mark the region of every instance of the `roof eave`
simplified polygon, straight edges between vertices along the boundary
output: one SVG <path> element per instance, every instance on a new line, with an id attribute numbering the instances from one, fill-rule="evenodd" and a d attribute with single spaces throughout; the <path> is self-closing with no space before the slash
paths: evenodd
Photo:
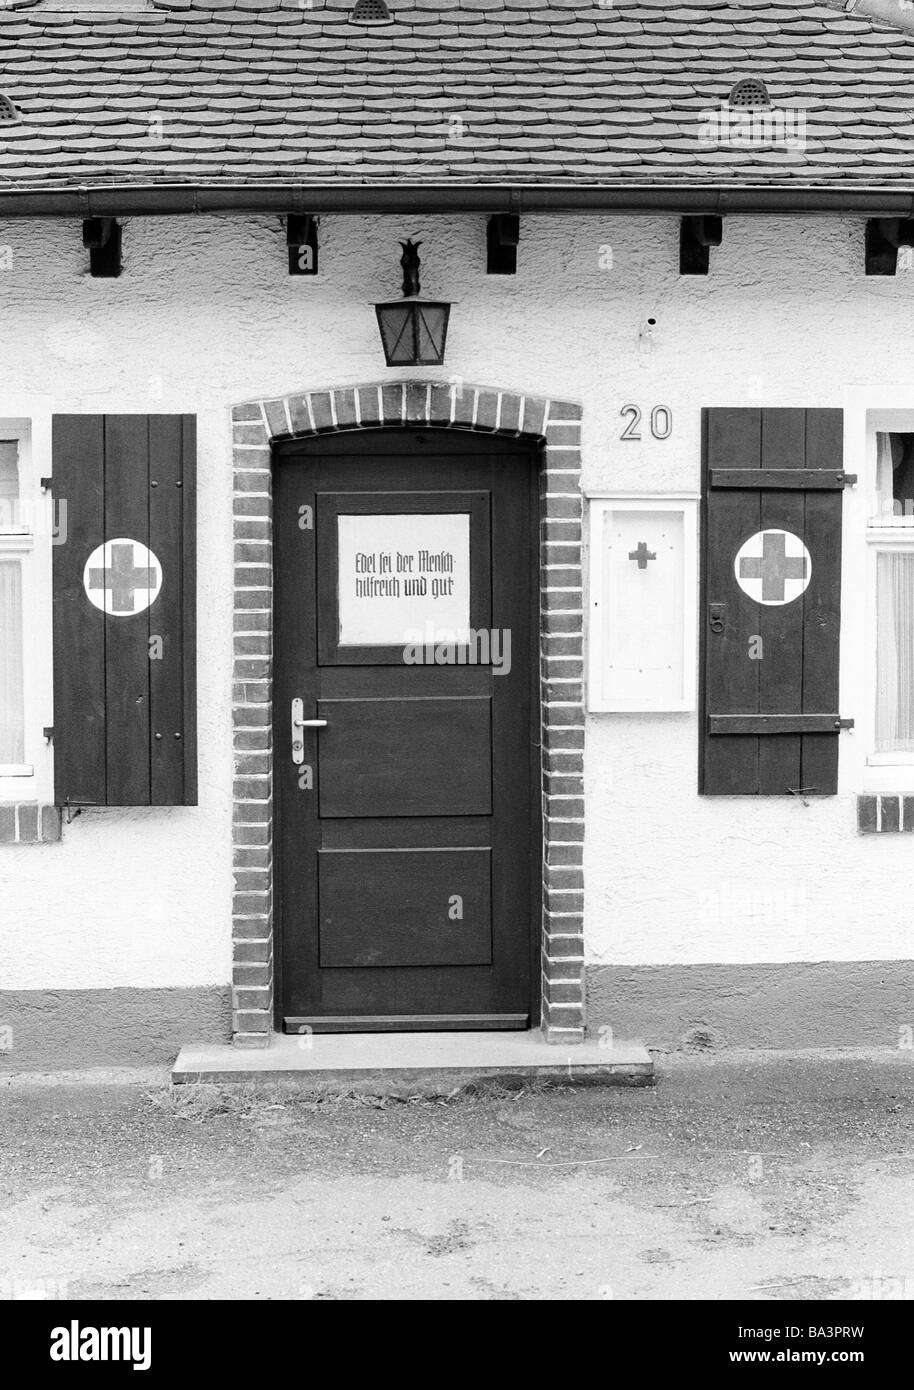
<path id="1" fill-rule="evenodd" d="M 907 188 L 868 186 L 834 187 L 697 185 L 693 184 L 615 185 L 559 184 L 545 185 L 495 184 L 347 185 L 328 183 L 288 183 L 260 184 L 192 184 L 44 186 L 0 189 L 0 218 L 215 214 L 277 214 L 304 212 L 312 214 L 463 213 L 590 213 L 696 215 L 807 213 L 914 218 L 914 191 Z"/>

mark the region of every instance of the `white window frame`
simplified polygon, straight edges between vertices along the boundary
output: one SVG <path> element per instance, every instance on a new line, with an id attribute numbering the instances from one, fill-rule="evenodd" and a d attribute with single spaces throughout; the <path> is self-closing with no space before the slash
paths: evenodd
<path id="1" fill-rule="evenodd" d="M 0 802 L 51 800 L 53 793 L 52 753 L 43 736 L 43 728 L 51 724 L 52 684 L 51 585 L 50 581 L 51 525 L 51 498 L 41 492 L 40 475 L 50 473 L 50 467 L 38 468 L 37 460 L 51 456 L 48 425 L 35 430 L 30 415 L 3 413 L 0 417 L 0 439 L 17 439 L 19 446 L 19 525 L 0 528 L 0 558 L 19 559 L 21 570 L 23 649 L 24 755 L 21 765 L 0 764 Z"/>
<path id="2" fill-rule="evenodd" d="M 857 486 L 846 489 L 843 527 L 840 715 L 856 719 L 851 735 L 842 735 L 838 791 L 914 794 L 914 754 L 875 753 L 876 703 L 876 557 L 880 550 L 914 549 L 914 528 L 871 523 L 876 486 L 876 434 L 880 432 L 914 433 L 914 391 L 909 384 L 849 388 L 845 393 L 845 471 L 857 475 Z"/>
<path id="3" fill-rule="evenodd" d="M 587 637 L 588 711 L 596 713 L 679 713 L 695 711 L 697 698 L 698 512 L 700 495 L 696 493 L 640 494 L 625 492 L 595 492 L 587 494 L 588 516 L 588 553 L 586 558 L 588 582 L 588 630 Z M 683 524 L 683 580 L 685 599 L 683 611 L 682 653 L 683 671 L 683 696 L 679 701 L 627 702 L 604 700 L 599 694 L 607 638 L 599 606 L 603 583 L 603 555 L 601 543 L 606 514 L 614 511 L 648 511 L 681 514 Z"/>

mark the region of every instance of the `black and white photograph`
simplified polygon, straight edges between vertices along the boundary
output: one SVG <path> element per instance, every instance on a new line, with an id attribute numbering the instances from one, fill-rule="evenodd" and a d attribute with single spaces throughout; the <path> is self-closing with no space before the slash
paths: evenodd
<path id="1" fill-rule="evenodd" d="M 310 1374 L 300 1340 L 329 1334 L 336 1303 L 601 1303 L 593 1328 L 637 1336 L 655 1374 L 763 1363 L 876 1370 L 900 1342 L 914 1288 L 914 2 L 888 0 L 0 0 L 0 1330 L 27 1374 Z M 207 1352 L 180 1350 L 191 1325 Z"/>

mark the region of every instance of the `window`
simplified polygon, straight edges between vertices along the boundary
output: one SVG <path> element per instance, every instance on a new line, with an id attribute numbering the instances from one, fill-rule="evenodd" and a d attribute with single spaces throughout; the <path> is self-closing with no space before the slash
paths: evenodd
<path id="1" fill-rule="evenodd" d="M 31 777 L 33 770 L 27 754 L 27 671 L 25 618 L 30 576 L 27 568 L 33 549 L 33 537 L 24 485 L 28 440 L 26 432 L 14 432 L 0 423 L 0 777 Z"/>
<path id="2" fill-rule="evenodd" d="M 876 764 L 914 764 L 914 431 L 875 429 L 875 465 L 867 518 L 867 542 L 870 559 L 871 664 L 870 668 L 872 712 L 869 762 Z"/>

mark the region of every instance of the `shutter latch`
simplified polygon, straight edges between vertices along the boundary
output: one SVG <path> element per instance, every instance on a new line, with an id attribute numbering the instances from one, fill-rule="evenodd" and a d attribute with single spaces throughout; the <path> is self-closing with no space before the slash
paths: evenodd
<path id="1" fill-rule="evenodd" d="M 855 722 L 853 718 L 840 718 L 840 717 L 835 720 L 835 728 L 839 730 L 844 729 L 850 729 L 854 728 Z"/>
<path id="2" fill-rule="evenodd" d="M 846 473 L 842 471 L 837 474 L 838 480 L 842 487 L 856 486 L 858 479 L 858 475 Z"/>

